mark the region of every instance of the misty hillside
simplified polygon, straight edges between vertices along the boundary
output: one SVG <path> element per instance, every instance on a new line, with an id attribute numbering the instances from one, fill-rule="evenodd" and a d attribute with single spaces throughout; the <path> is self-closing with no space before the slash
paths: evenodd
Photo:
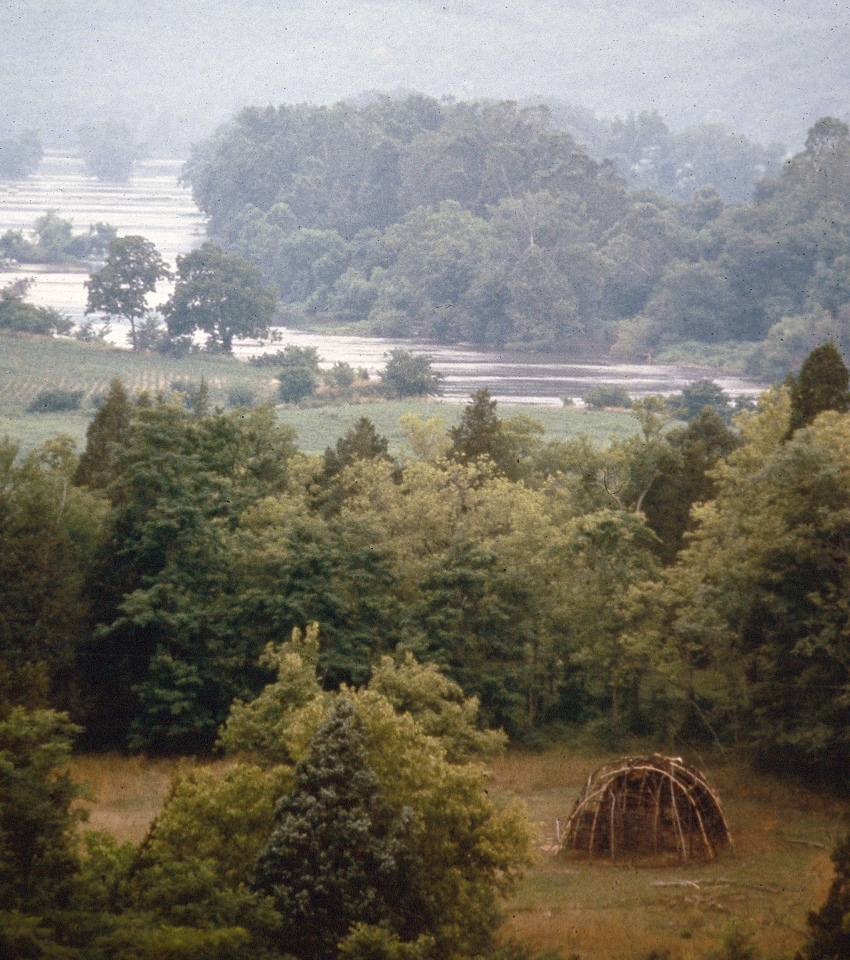
<path id="1" fill-rule="evenodd" d="M 535 0 L 505 5 L 494 0 L 287 0 L 183 0 L 179 4 L 142 0 L 130 5 L 111 0 L 32 0 L 3 6 L 0 16 L 4 42 L 1 134 L 15 133 L 28 126 L 40 129 L 47 146 L 73 146 L 78 125 L 105 118 L 128 119 L 155 151 L 185 154 L 189 145 L 246 104 L 332 102 L 371 90 L 418 90 L 433 96 L 556 100 L 588 107 L 604 116 L 656 109 L 674 128 L 702 121 L 723 122 L 763 144 L 777 139 L 796 149 L 819 115 L 847 116 L 850 84 L 844 53 L 850 44 L 847 6 L 836 0 L 719 0 L 685 4 L 668 0 Z"/>

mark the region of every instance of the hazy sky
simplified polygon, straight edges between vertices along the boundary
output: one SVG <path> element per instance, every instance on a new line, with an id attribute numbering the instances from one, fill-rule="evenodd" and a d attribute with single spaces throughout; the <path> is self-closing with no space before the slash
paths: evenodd
<path id="1" fill-rule="evenodd" d="M 330 102 L 372 90 L 416 89 L 437 96 L 561 99 L 608 115 L 657 108 L 674 126 L 708 119 L 724 121 L 756 138 L 799 142 L 815 118 L 828 113 L 846 116 L 850 110 L 850 3 L 836 0 L 559 0 L 166 0 L 15 0 L 0 7 L 5 52 L 0 68 L 5 93 L 0 118 L 7 129 L 24 124 L 41 127 L 48 140 L 68 140 L 81 121 L 108 116 L 131 119 L 148 138 L 181 147 L 244 105 L 289 102 Z"/>

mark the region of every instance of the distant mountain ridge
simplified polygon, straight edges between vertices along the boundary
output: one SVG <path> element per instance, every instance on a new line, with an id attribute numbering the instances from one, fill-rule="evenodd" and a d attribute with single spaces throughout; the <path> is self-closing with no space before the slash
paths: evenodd
<path id="1" fill-rule="evenodd" d="M 605 116 L 656 109 L 673 128 L 706 121 L 722 122 L 762 143 L 779 140 L 794 149 L 802 145 L 806 130 L 821 115 L 849 116 L 850 76 L 845 55 L 850 46 L 850 17 L 846 4 L 835 0 L 725 0 L 687 3 L 674 0 L 532 0 L 506 5 L 495 0 L 290 0 L 285 5 L 261 0 L 182 0 L 179 5 L 158 0 L 140 0 L 131 6 L 112 0 L 32 0 L 0 8 L 5 51 L 0 67 L 4 90 L 0 134 L 39 127 L 48 146 L 72 146 L 79 124 L 108 117 L 130 120 L 155 151 L 184 156 L 188 146 L 244 105 L 289 102 L 327 103 L 353 97 L 365 90 L 416 89 L 433 96 L 557 100 L 588 107 Z"/>

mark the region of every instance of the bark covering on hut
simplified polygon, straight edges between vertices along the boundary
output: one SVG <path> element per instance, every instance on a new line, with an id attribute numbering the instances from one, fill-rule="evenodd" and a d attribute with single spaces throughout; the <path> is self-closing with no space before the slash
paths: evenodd
<path id="1" fill-rule="evenodd" d="M 648 757 L 629 757 L 606 763 L 591 775 L 569 818 L 561 838 L 561 850 L 568 848 L 594 856 L 607 856 L 614 860 L 624 855 L 675 856 L 681 862 L 712 859 L 732 844 L 730 833 L 718 798 L 701 773 L 678 758 L 655 755 Z"/>

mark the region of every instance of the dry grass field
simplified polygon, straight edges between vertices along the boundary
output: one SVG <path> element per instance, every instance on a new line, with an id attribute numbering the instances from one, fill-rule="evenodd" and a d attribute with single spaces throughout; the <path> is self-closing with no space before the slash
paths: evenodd
<path id="1" fill-rule="evenodd" d="M 700 960 L 719 948 L 725 936 L 736 926 L 751 931 L 761 959 L 790 958 L 803 940 L 807 912 L 822 902 L 831 879 L 830 849 L 849 824 L 850 805 L 750 770 L 740 762 L 707 762 L 702 766 L 723 801 L 736 849 L 713 863 L 664 868 L 553 857 L 545 848 L 553 839 L 555 817 L 565 820 L 588 774 L 611 755 L 563 747 L 537 752 L 512 751 L 493 765 L 492 778 L 495 792 L 516 794 L 525 801 L 539 850 L 537 860 L 507 907 L 501 936 L 539 950 L 557 948 L 566 957 L 576 954 L 584 960 L 638 960 L 653 954 L 671 960 Z M 172 778 L 198 764 L 193 760 L 158 760 L 112 755 L 75 758 L 73 773 L 90 784 L 89 827 L 108 830 L 121 840 L 139 841 L 164 801 Z M 220 761 L 203 764 L 223 772 L 227 766 Z"/>

